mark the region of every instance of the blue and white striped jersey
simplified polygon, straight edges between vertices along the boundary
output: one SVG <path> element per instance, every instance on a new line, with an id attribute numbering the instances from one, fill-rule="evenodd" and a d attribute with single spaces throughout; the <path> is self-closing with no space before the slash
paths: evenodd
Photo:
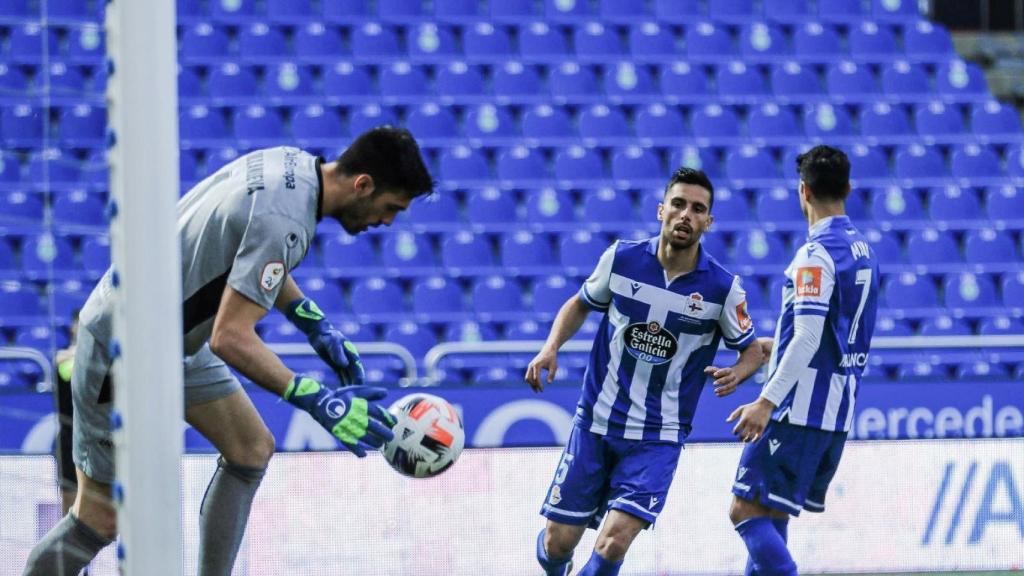
<path id="1" fill-rule="evenodd" d="M 790 423 L 831 431 L 849 431 L 857 393 L 867 359 L 876 316 L 879 279 L 878 263 L 873 251 L 863 235 L 853 226 L 847 216 L 835 216 L 818 221 L 809 231 L 808 241 L 800 248 L 785 273 L 787 280 L 784 286 L 782 310 L 775 332 L 775 343 L 769 367 L 769 378 L 761 395 L 777 405 L 773 418 L 777 420 L 787 417 Z M 806 367 L 795 366 L 794 377 L 780 376 L 779 365 L 794 337 L 796 319 L 801 316 L 816 316 L 824 320 L 807 323 L 822 327 L 818 346 Z"/>
<path id="2" fill-rule="evenodd" d="M 580 298 L 593 309 L 605 312 L 593 345 L 575 418 L 577 426 L 597 434 L 620 438 L 682 442 L 688 434 L 700 394 L 707 378 L 702 371 L 712 363 L 721 339 L 732 349 L 743 349 L 755 340 L 753 322 L 747 313 L 745 294 L 738 277 L 732 275 L 701 248 L 693 271 L 670 280 L 657 257 L 658 236 L 648 240 L 615 242 L 602 256 L 596 268 L 579 291 Z"/>

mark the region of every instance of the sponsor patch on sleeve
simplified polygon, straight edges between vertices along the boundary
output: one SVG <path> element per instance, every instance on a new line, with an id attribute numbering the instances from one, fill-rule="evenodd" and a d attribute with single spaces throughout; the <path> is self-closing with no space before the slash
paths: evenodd
<path id="1" fill-rule="evenodd" d="M 797 269 L 796 278 L 796 293 L 797 297 L 819 297 L 821 294 L 821 281 L 822 269 L 819 267 L 803 267 Z"/>
<path id="2" fill-rule="evenodd" d="M 752 320 L 747 311 L 747 304 L 745 300 L 736 306 L 736 312 L 739 328 L 745 332 L 752 327 Z"/>
<path id="3" fill-rule="evenodd" d="M 273 261 L 268 263 L 263 267 L 260 278 L 260 285 L 263 290 L 268 292 L 273 290 L 280 284 L 284 277 L 285 273 L 285 266 L 283 262 L 279 261 Z"/>

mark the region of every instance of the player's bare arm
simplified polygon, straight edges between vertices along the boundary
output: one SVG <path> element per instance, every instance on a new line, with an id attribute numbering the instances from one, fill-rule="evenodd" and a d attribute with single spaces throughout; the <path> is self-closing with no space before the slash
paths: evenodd
<path id="1" fill-rule="evenodd" d="M 762 363 L 767 363 L 770 361 L 772 352 L 774 347 L 774 339 L 771 337 L 759 337 L 756 341 L 761 348 L 763 355 Z"/>
<path id="2" fill-rule="evenodd" d="M 257 323 L 268 311 L 229 286 L 226 286 L 215 319 L 210 341 L 210 349 L 228 364 L 262 387 L 281 397 L 295 374 L 265 345 L 256 332 L 255 327 Z"/>
<path id="3" fill-rule="evenodd" d="M 704 373 L 714 379 L 713 385 L 715 396 L 724 397 L 734 392 L 738 386 L 760 368 L 764 363 L 762 347 L 756 340 L 738 354 L 737 362 L 733 366 L 721 368 L 710 366 L 704 369 Z"/>
<path id="4" fill-rule="evenodd" d="M 274 303 L 274 307 L 279 311 L 286 314 L 288 310 L 288 304 L 296 300 L 303 299 L 305 295 L 297 285 L 292 277 L 288 275 L 283 282 L 279 293 Z"/>
<path id="5" fill-rule="evenodd" d="M 541 379 L 541 370 L 547 370 L 547 384 L 553 382 L 557 367 L 557 353 L 561 346 L 579 330 L 591 309 L 575 294 L 560 309 L 553 324 L 550 332 L 542 349 L 529 364 L 525 376 L 525 380 L 536 393 L 544 390 L 544 383 Z"/>

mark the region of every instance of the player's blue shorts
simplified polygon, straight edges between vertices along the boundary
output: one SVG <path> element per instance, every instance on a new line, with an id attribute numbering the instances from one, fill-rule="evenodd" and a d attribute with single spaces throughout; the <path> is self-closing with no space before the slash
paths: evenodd
<path id="1" fill-rule="evenodd" d="M 825 508 L 825 494 L 839 464 L 847 434 L 843 432 L 833 432 L 771 420 L 761 438 L 745 447 L 741 457 L 732 490 L 733 494 L 748 501 L 757 500 L 765 506 L 797 516 L 805 509 L 811 512 L 822 512 Z"/>
<path id="2" fill-rule="evenodd" d="M 642 519 L 653 525 L 664 505 L 677 465 L 682 445 L 676 442 L 631 440 L 601 436 L 574 426 L 540 513 L 551 520 L 564 524 L 585 525 L 597 529 L 607 509 L 617 509 Z"/>

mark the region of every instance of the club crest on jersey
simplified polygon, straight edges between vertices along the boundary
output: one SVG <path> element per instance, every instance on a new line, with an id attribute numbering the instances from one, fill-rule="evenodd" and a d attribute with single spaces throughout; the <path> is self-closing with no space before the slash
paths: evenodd
<path id="1" fill-rule="evenodd" d="M 561 502 L 562 498 L 559 485 L 555 485 L 551 487 L 550 495 L 548 500 L 550 505 L 554 506 Z"/>
<path id="2" fill-rule="evenodd" d="M 685 305 L 684 315 L 695 316 L 699 316 L 704 311 L 703 300 L 703 296 L 698 292 L 694 292 L 688 296 L 689 303 Z"/>
<path id="3" fill-rule="evenodd" d="M 656 365 L 666 363 L 674 357 L 678 349 L 678 343 L 675 337 L 663 328 L 660 323 L 654 321 L 647 323 L 635 323 L 626 327 L 623 336 L 626 350 L 637 359 Z"/>
<path id="4" fill-rule="evenodd" d="M 277 261 L 267 263 L 263 268 L 260 281 L 260 285 L 263 290 L 269 292 L 278 286 L 284 278 L 285 268 L 283 262 Z"/>
<path id="5" fill-rule="evenodd" d="M 804 267 L 798 269 L 796 275 L 796 293 L 797 297 L 818 297 L 821 293 L 821 277 L 822 269 L 819 267 Z"/>

